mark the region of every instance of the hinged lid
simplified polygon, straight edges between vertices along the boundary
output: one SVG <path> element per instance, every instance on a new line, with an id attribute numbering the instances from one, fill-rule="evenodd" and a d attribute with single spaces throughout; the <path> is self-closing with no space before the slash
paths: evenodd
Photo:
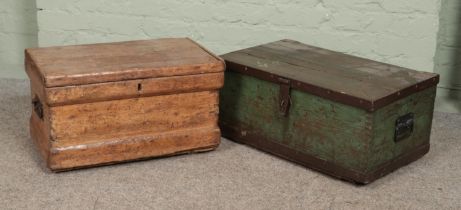
<path id="1" fill-rule="evenodd" d="M 224 71 L 224 64 L 222 60 L 188 38 L 170 38 L 164 39 L 121 42 L 57 47 L 35 48 L 26 50 L 26 55 L 36 68 L 38 74 L 46 87 L 55 87 L 75 85 L 80 85 L 127 80 L 201 74 L 205 73 L 220 72 Z"/>
<path id="2" fill-rule="evenodd" d="M 439 78 L 437 74 L 412 70 L 340 53 L 307 45 L 291 40 L 282 40 L 229 53 L 222 56 L 226 62 L 228 70 L 239 72 L 277 83 L 283 78 L 290 80 L 291 88 L 302 90 L 328 99 L 372 111 L 391 103 L 410 94 L 437 85 Z"/>

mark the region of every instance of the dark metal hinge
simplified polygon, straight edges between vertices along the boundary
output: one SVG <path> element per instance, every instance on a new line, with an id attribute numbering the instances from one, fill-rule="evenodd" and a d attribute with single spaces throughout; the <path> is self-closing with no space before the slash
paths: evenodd
<path id="1" fill-rule="evenodd" d="M 282 115 L 283 116 L 287 116 L 288 114 L 291 103 L 292 103 L 290 93 L 291 85 L 291 81 L 288 79 L 282 78 L 278 78 L 279 84 L 280 84 L 279 99 L 279 110 Z"/>

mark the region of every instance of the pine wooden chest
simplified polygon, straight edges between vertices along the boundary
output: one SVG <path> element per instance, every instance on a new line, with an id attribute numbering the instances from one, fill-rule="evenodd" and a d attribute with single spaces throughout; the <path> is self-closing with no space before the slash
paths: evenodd
<path id="1" fill-rule="evenodd" d="M 220 131 L 217 125 L 218 115 L 218 90 L 222 87 L 224 79 L 224 61 L 189 39 L 185 38 L 176 38 L 73 46 L 26 49 L 26 71 L 30 79 L 33 110 L 30 122 L 31 136 L 35 141 L 49 168 L 55 171 L 141 159 L 185 153 L 212 150 L 220 144 Z"/>
<path id="2" fill-rule="evenodd" d="M 417 159 L 428 152 L 434 101 L 439 75 L 411 70 L 310 46 L 292 40 L 282 40 L 275 42 L 229 53 L 222 56 L 226 62 L 225 84 L 220 96 L 220 124 L 224 137 L 253 146 L 260 149 L 336 177 L 359 183 L 368 183 L 396 169 Z"/>

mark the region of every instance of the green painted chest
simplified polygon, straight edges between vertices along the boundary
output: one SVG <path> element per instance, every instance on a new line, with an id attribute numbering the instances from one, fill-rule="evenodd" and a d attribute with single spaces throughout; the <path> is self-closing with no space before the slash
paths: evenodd
<path id="1" fill-rule="evenodd" d="M 224 137 L 246 144 L 333 176 L 358 183 L 368 183 L 388 173 L 419 158 L 429 151 L 429 141 L 436 88 L 439 78 L 437 74 L 416 71 L 306 45 L 292 40 L 283 40 L 229 53 L 222 56 L 226 62 L 225 84 L 220 94 L 220 125 Z"/>

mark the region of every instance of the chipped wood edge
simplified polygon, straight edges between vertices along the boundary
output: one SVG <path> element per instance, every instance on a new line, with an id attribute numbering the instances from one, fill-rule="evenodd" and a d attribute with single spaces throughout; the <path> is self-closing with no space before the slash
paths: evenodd
<path id="1" fill-rule="evenodd" d="M 223 70 L 226 70 L 226 63 L 224 59 L 212 52 L 202 45 L 188 37 L 184 37 L 189 40 L 196 45 L 202 49 L 210 55 L 215 58 L 221 62 L 223 66 Z"/>

